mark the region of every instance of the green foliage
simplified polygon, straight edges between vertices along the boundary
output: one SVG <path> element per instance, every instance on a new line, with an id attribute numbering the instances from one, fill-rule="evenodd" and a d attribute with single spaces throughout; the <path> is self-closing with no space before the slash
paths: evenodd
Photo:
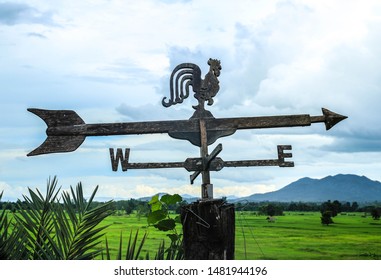
<path id="1" fill-rule="evenodd" d="M 180 222 L 180 216 L 171 217 L 169 209 L 182 201 L 182 197 L 177 194 L 172 195 L 166 194 L 161 197 L 160 199 L 158 195 L 153 196 L 148 204 L 151 206 L 151 210 L 147 217 L 147 221 L 149 225 L 153 226 L 161 231 L 168 232 L 167 236 L 171 239 L 170 247 L 164 250 L 165 243 L 160 244 L 158 251 L 154 259 L 183 259 L 182 238 L 182 234 L 176 230 L 176 224 Z M 166 252 L 166 256 L 164 256 Z"/>
<path id="2" fill-rule="evenodd" d="M 328 226 L 330 224 L 334 223 L 332 219 L 332 212 L 330 211 L 325 211 L 324 213 L 323 211 L 321 218 L 321 222 L 323 225 L 327 225 Z"/>
<path id="3" fill-rule="evenodd" d="M 148 215 L 147 220 L 148 224 L 152 224 L 155 225 L 160 221 L 161 221 L 167 217 L 168 215 L 167 211 L 164 209 L 157 209 L 159 210 L 154 210 Z"/>
<path id="4" fill-rule="evenodd" d="M 6 209 L 3 209 L 0 214 L 0 260 L 11 259 L 24 259 L 26 255 L 25 251 L 23 249 L 23 245 L 27 239 L 15 231 L 11 231 L 11 224 L 12 220 L 8 219 L 8 217 Z M 2 191 L 0 194 L 0 200 L 1 200 L 3 193 Z"/>
<path id="5" fill-rule="evenodd" d="M 380 222 L 371 220 L 370 216 L 364 218 L 360 213 L 342 214 L 335 218 L 335 227 L 323 227 L 318 221 L 320 213 L 302 212 L 304 213 L 288 212 L 283 216 L 278 218 L 277 223 L 270 224 L 260 216 L 252 212 L 242 212 L 236 217 L 238 225 L 242 225 L 242 230 L 236 230 L 236 259 L 371 259 L 380 259 L 381 242 L 379 238 Z M 33 250 L 37 251 L 37 257 L 46 255 L 51 256 L 63 255 L 54 252 L 61 250 L 57 243 L 56 227 L 70 227 L 67 236 L 75 232 L 76 236 L 84 235 L 84 228 L 90 229 L 90 221 L 84 222 L 87 226 L 79 226 L 79 220 L 84 221 L 84 214 L 106 204 L 83 200 L 82 191 L 72 187 L 66 195 L 70 197 L 65 206 L 64 195 L 55 195 L 59 190 L 49 191 L 43 195 L 38 191 L 28 191 L 29 195 L 12 207 L 17 210 L 16 214 L 11 214 L 11 208 L 3 206 L 10 205 L 3 203 L 0 212 L 0 259 L 33 259 Z M 163 210 L 164 215 L 152 214 L 150 220 L 152 228 L 161 221 L 171 218 L 175 221 L 174 230 L 159 230 L 150 231 L 149 237 L 146 232 L 143 237 L 137 235 L 136 228 L 141 228 L 147 225 L 144 220 L 140 221 L 134 215 L 126 216 L 108 216 L 91 229 L 107 228 L 106 249 L 99 243 L 102 238 L 104 230 L 94 235 L 94 247 L 88 249 L 79 259 L 86 255 L 90 258 L 115 259 L 182 259 L 181 245 L 182 241 L 181 235 L 177 233 L 180 218 L 172 213 L 173 205 L 166 205 L 173 200 L 160 199 L 153 198 L 150 209 Z M 35 225 L 33 232 L 39 236 L 39 245 L 33 247 L 29 239 L 29 234 L 19 219 L 26 221 L 23 212 L 29 213 L 29 220 L 43 221 L 47 222 L 51 220 L 49 212 L 55 212 L 58 207 L 62 207 L 61 219 L 66 218 L 67 224 L 55 221 L 60 215 L 53 213 L 54 228 L 47 237 L 49 226 L 39 227 Z M 77 220 L 70 218 L 68 207 L 73 209 Z M 72 243 L 69 238 L 61 238 L 61 243 Z M 120 232 L 130 232 L 130 236 L 124 238 Z M 378 205 L 367 208 L 366 212 L 371 212 Z M 243 252 L 243 243 L 245 248 L 250 248 L 244 256 Z M 90 220 L 101 213 L 95 211 Z M 82 252 L 78 249 L 73 251 L 77 256 Z M 160 243 L 157 247 L 157 240 L 166 239 Z M 112 207 L 102 209 L 112 212 Z M 296 202 L 297 207 L 306 206 Z M 55 180 L 48 182 L 48 186 L 52 185 Z M 172 228 L 173 224 L 166 226 L 166 229 Z M 256 212 L 260 204 L 256 204 Z M 176 202 L 177 206 L 183 202 Z M 69 245 L 63 247 L 69 249 Z M 140 202 L 135 205 L 144 204 Z"/>
<path id="6" fill-rule="evenodd" d="M 338 201 L 336 200 L 332 202 L 329 199 L 328 201 L 323 203 L 321 206 L 321 211 L 322 215 L 324 212 L 329 212 L 331 213 L 331 217 L 336 217 L 338 213 L 340 213 L 342 209 L 342 204 Z"/>
<path id="7" fill-rule="evenodd" d="M 134 238 L 132 238 L 133 234 L 131 229 L 129 238 L 125 252 L 124 258 L 122 258 L 123 246 L 123 240 L 122 233 L 120 234 L 119 245 L 116 257 L 112 259 L 115 260 L 137 260 L 141 259 L 140 255 L 145 242 L 147 237 L 147 231 L 144 235 L 138 244 L 138 238 L 139 230 L 136 231 Z M 106 238 L 106 256 L 102 255 L 102 259 L 104 259 L 111 260 L 111 255 L 107 237 Z M 147 254 L 145 259 L 149 259 L 149 254 Z"/>
<path id="8" fill-rule="evenodd" d="M 174 231 L 176 234 L 176 221 L 179 221 L 179 216 L 174 217 L 173 219 L 170 215 L 169 207 L 178 203 L 182 201 L 181 196 L 177 194 L 173 195 L 168 194 L 164 195 L 159 199 L 159 194 L 153 196 L 149 203 L 151 210 L 147 217 L 147 221 L 149 225 L 152 225 L 160 230 L 165 231 Z"/>
<path id="9" fill-rule="evenodd" d="M 172 195 L 168 194 L 164 194 L 160 199 L 161 200 L 159 201 L 168 206 L 172 205 L 176 205 L 176 203 L 180 203 L 182 201 L 182 197 L 180 195 L 176 194 Z"/>
<path id="10" fill-rule="evenodd" d="M 136 216 L 140 221 L 141 217 L 147 217 L 147 216 L 149 212 L 150 211 L 148 206 L 146 202 L 143 203 L 145 204 L 141 204 L 137 205 L 136 214 Z"/>
<path id="11" fill-rule="evenodd" d="M 272 203 L 264 205 L 259 208 L 259 213 L 260 215 L 277 216 L 282 216 L 283 214 L 283 208 L 279 205 L 275 203 Z"/>
<path id="12" fill-rule="evenodd" d="M 92 201 L 99 187 L 96 187 L 88 201 L 84 199 L 82 184 L 78 184 L 74 190 L 71 186 L 70 192 L 63 192 L 62 197 L 62 202 L 57 198 L 60 190 L 57 186 L 57 179 L 54 177 L 53 181 L 49 179 L 45 196 L 38 190 L 34 191 L 28 188 L 29 197 L 24 195 L 24 202 L 18 201 L 19 213 L 15 216 L 15 221 L 12 225 L 13 227 L 12 234 L 8 235 L 9 222 L 1 215 L 0 222 L 5 225 L 1 235 L 3 242 L 1 258 L 6 259 L 38 259 L 42 260 L 53 259 L 57 260 L 92 259 L 99 255 L 101 251 L 97 248 L 100 242 L 100 238 L 104 235 L 103 231 L 107 226 L 99 227 L 98 225 L 106 218 L 113 213 L 113 206 L 112 201 L 107 202 L 94 208 L 91 207 Z"/>
<path id="13" fill-rule="evenodd" d="M 59 196 L 60 188 L 57 188 L 57 178 L 48 181 L 46 195 L 42 194 L 37 188 L 36 192 L 28 188 L 29 196 L 23 195 L 24 201 L 17 201 L 16 209 L 18 213 L 14 215 L 7 213 L 6 206 L 0 213 L 0 259 L 38 259 L 42 260 L 53 259 L 58 260 L 89 259 L 101 258 L 106 259 L 128 260 L 149 259 L 149 253 L 142 255 L 143 249 L 147 236 L 147 231 L 141 239 L 138 239 L 138 229 L 134 235 L 131 229 L 126 246 L 121 232 L 116 255 L 112 256 L 107 236 L 105 240 L 105 248 L 102 248 L 101 241 L 106 229 L 109 225 L 105 225 L 104 220 L 114 212 L 114 205 L 112 201 L 104 203 L 92 202 L 99 187 L 96 187 L 88 201 L 84 199 L 82 183 Z M 165 247 L 165 241 L 159 243 L 154 259 L 182 259 L 182 235 L 177 233 L 176 225 L 180 220 L 179 216 L 172 218 L 169 209 L 183 200 L 179 195 L 165 195 L 160 199 L 154 196 L 149 205 L 151 210 L 148 216 L 149 207 L 146 202 L 131 201 L 126 206 L 131 206 L 132 202 L 140 211 L 138 218 L 146 214 L 148 223 L 161 231 L 166 232 L 171 242 L 169 248 Z M 0 200 L 4 193 L 0 192 Z"/>
<path id="14" fill-rule="evenodd" d="M 328 226 L 322 225 L 320 219 L 321 215 L 320 211 L 312 212 L 284 212 L 284 216 L 278 216 L 275 223 L 268 223 L 264 216 L 258 216 L 256 212 L 236 211 L 235 248 L 235 260 L 242 260 L 274 259 L 281 260 L 348 260 L 381 259 L 381 240 L 380 236 L 381 220 L 373 220 L 370 214 L 364 218 L 361 212 L 342 214 L 332 219 L 335 223 Z M 140 229 L 137 243 L 138 247 L 148 222 L 144 219 L 138 220 L 135 215 L 114 216 L 108 217 L 101 225 L 110 224 L 106 233 L 111 253 L 111 258 L 115 258 L 118 250 L 121 232 L 123 232 L 123 246 L 122 257 L 123 259 L 130 231 L 132 230 L 134 239 L 136 230 Z M 147 228 L 149 232 L 139 257 L 144 260 L 149 253 L 149 259 L 166 259 L 171 241 L 167 235 L 172 232 L 159 231 L 152 226 Z M 158 251 L 161 240 L 165 241 L 161 256 Z M 176 228 L 181 229 L 179 223 Z"/>
<path id="15" fill-rule="evenodd" d="M 182 248 L 182 241 L 176 237 L 176 240 L 172 239 L 174 236 L 172 235 L 170 247 L 168 248 L 165 247 L 165 241 L 163 240 L 160 244 L 156 254 L 155 255 L 155 260 L 181 260 L 184 258 L 184 254 Z"/>
<path id="16" fill-rule="evenodd" d="M 159 200 L 159 195 L 153 196 L 148 204 L 150 207 L 150 211 L 147 216 L 147 221 L 148 225 L 153 226 L 161 232 L 167 232 L 166 236 L 171 240 L 170 245 L 167 249 L 164 240 L 160 242 L 159 247 L 155 250 L 154 259 L 159 260 L 178 260 L 183 259 L 182 242 L 182 234 L 178 234 L 176 228 L 176 223 L 180 222 L 180 217 L 176 216 L 172 218 L 170 209 L 173 209 L 173 206 L 182 201 L 182 197 L 176 194 L 174 195 L 163 195 Z M 145 259 L 150 259 L 150 255 L 148 251 L 143 257 L 143 248 L 147 238 L 147 231 L 139 241 L 138 239 L 138 234 L 139 230 L 136 231 L 133 238 L 133 231 L 131 230 L 126 249 L 123 249 L 123 239 L 122 234 L 120 234 L 117 251 L 115 257 L 112 255 L 107 236 L 106 238 L 106 244 L 105 253 L 101 254 L 102 259 L 132 260 Z M 143 205 L 137 204 L 138 209 Z M 125 250 L 125 254 L 123 255 L 124 250 Z"/>
<path id="17" fill-rule="evenodd" d="M 371 211 L 372 218 L 375 220 L 379 220 L 381 216 L 381 208 L 377 207 L 374 207 Z"/>
<path id="18" fill-rule="evenodd" d="M 236 214 L 235 260 L 246 259 L 250 260 L 259 259 L 294 260 L 350 260 L 381 259 L 381 240 L 380 235 L 381 225 L 381 221 L 375 221 L 369 216 L 365 218 L 359 212 L 343 215 L 339 215 L 333 219 L 335 223 L 329 226 L 322 226 L 320 220 L 321 212 L 285 212 L 284 216 L 278 217 L 276 223 L 269 223 L 262 217 L 246 212 Z M 244 236 L 246 236 L 246 244 L 244 241 Z M 247 256 L 244 254 L 247 248 Z M 245 235 L 241 232 L 244 231 Z"/>
<path id="19" fill-rule="evenodd" d="M 147 216 L 150 210 L 146 201 L 143 201 L 131 198 L 132 199 L 114 201 L 116 213 L 119 215 L 127 214 L 128 215 L 135 213 L 138 218 Z M 284 211 L 313 212 L 321 211 L 322 203 L 314 202 L 270 202 L 274 205 Z M 375 201 L 371 203 L 364 203 L 360 204 L 356 202 L 341 202 L 341 212 L 370 212 L 375 207 L 381 207 L 381 201 Z M 234 207 L 238 210 L 249 211 L 258 211 L 261 207 L 269 204 L 269 202 L 236 202 Z M 2 203 L 0 200 L 0 209 L 5 209 L 9 210 L 13 213 L 15 213 L 19 206 L 14 202 L 7 201 Z M 174 206 L 171 204 L 169 209 L 174 211 L 178 215 L 180 212 L 182 207 L 188 203 L 184 200 Z M 93 201 L 93 208 L 102 202 Z"/>

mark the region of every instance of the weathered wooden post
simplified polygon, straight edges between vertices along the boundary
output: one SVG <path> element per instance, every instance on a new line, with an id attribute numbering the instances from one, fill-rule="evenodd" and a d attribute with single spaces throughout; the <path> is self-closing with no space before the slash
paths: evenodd
<path id="1" fill-rule="evenodd" d="M 186 120 L 116 123 L 87 124 L 72 110 L 47 110 L 31 108 L 27 109 L 43 119 L 48 126 L 46 131 L 47 137 L 44 143 L 27 155 L 32 156 L 43 154 L 74 151 L 81 145 L 87 136 L 167 133 L 171 138 L 187 140 L 196 146 L 200 147 L 200 157 L 194 158 L 188 158 L 183 162 L 129 163 L 130 149 L 126 148 L 124 153 L 119 147 L 114 155 L 114 149 L 110 147 L 110 157 L 113 171 L 117 171 L 120 162 L 123 171 L 130 169 L 165 168 L 184 168 L 188 171 L 194 173 L 190 177 L 191 185 L 201 173 L 202 180 L 200 200 L 185 207 L 181 214 L 183 227 L 185 259 L 234 259 L 235 220 L 234 205 L 226 203 L 219 199 L 213 199 L 213 185 L 210 178 L 210 171 L 218 171 L 225 167 L 266 166 L 293 167 L 294 163 L 290 161 L 285 161 L 285 158 L 292 158 L 292 154 L 283 151 L 292 149 L 291 145 L 277 145 L 278 159 L 257 160 L 223 161 L 218 155 L 222 150 L 222 145 L 218 144 L 209 155 L 208 147 L 221 137 L 232 135 L 239 129 L 252 129 L 299 126 L 308 126 L 313 123 L 324 122 L 327 130 L 347 117 L 332 112 L 323 108 L 321 116 L 299 115 L 235 118 L 214 118 L 211 112 L 205 110 L 205 102 L 209 105 L 213 105 L 213 99 L 219 90 L 219 83 L 218 79 L 221 69 L 220 60 L 209 59 L 208 64 L 210 68 L 204 79 L 201 78 L 201 70 L 197 65 L 190 63 L 184 63 L 179 65 L 174 69 L 170 78 L 170 96 L 168 100 L 164 97 L 161 104 L 166 107 L 182 103 L 189 95 L 191 86 L 198 103 L 192 117 Z"/>
<path id="2" fill-rule="evenodd" d="M 228 203 L 221 199 L 214 200 L 200 200 L 184 207 L 181 214 L 181 218 L 183 226 L 183 241 L 184 245 L 185 259 L 192 260 L 230 260 L 234 259 L 235 233 L 235 215 L 234 204 Z"/>

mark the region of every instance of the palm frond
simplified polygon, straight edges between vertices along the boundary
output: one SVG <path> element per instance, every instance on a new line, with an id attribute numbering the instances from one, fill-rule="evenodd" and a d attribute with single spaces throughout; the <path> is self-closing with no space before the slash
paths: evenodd
<path id="1" fill-rule="evenodd" d="M 28 258 L 28 252 L 24 248 L 27 241 L 25 236 L 22 232 L 17 230 L 17 225 L 12 224 L 12 220 L 13 219 L 8 219 L 7 210 L 3 209 L 0 214 L 0 260 L 24 259 Z M 3 190 L 0 194 L 0 202 L 2 198 Z M 10 229 L 11 225 L 15 228 L 12 230 Z"/>
<path id="2" fill-rule="evenodd" d="M 108 240 L 106 236 L 105 243 L 106 243 L 105 245 L 106 259 L 107 260 L 111 260 L 110 249 L 109 250 Z M 102 260 L 104 260 L 105 258 L 103 254 L 104 250 L 102 250 L 101 253 Z"/>
<path id="3" fill-rule="evenodd" d="M 124 256 L 124 260 L 138 260 L 141 258 L 140 255 L 148 234 L 146 231 L 140 241 L 138 241 L 139 230 L 136 231 L 134 236 L 133 238 L 133 234 L 132 230 L 131 230 L 128 241 L 125 254 Z M 122 260 L 123 244 L 123 239 L 122 234 L 121 232 L 119 240 L 118 249 L 115 260 Z M 108 243 L 107 236 L 106 239 L 106 250 L 105 248 L 106 254 L 106 259 L 109 260 L 111 259 L 111 255 L 110 250 Z M 146 259 L 149 259 L 149 255 L 147 252 Z M 102 254 L 102 259 L 104 259 L 104 257 Z"/>
<path id="4" fill-rule="evenodd" d="M 167 249 L 165 246 L 165 241 L 163 240 L 159 245 L 159 246 L 155 255 L 155 260 L 183 260 L 184 258 L 184 254 L 181 240 L 179 240 L 175 242 L 171 242 L 171 244 Z"/>
<path id="5" fill-rule="evenodd" d="M 19 201 L 20 215 L 15 216 L 16 221 L 24 228 L 19 233 L 26 236 L 26 250 L 33 253 L 30 258 L 39 259 L 45 254 L 40 250 L 46 250 L 49 242 L 49 236 L 53 234 L 54 224 L 53 225 L 54 217 L 54 213 L 53 209 L 59 190 L 56 189 L 57 185 L 57 180 L 55 176 L 52 180 L 48 180 L 46 193 L 45 197 L 41 194 L 39 190 L 35 192 L 29 188 L 29 193 L 30 197 L 24 196 L 25 203 L 21 204 Z"/>
<path id="6" fill-rule="evenodd" d="M 127 245 L 125 260 L 138 260 L 140 256 L 141 251 L 146 240 L 147 236 L 147 232 L 145 232 L 140 242 L 138 247 L 137 248 L 138 242 L 137 243 L 138 239 L 139 230 L 136 231 L 134 239 L 133 239 L 131 243 L 132 235 L 132 231 L 131 229 L 129 240 L 128 247 Z M 136 254 L 135 252 L 136 250 Z"/>
<path id="7" fill-rule="evenodd" d="M 84 197 L 82 184 L 80 182 L 75 189 L 71 187 L 69 192 L 62 193 L 62 201 L 60 202 L 58 198 L 60 188 L 57 188 L 57 180 L 55 176 L 52 180 L 48 179 L 47 189 L 44 196 L 38 189 L 34 191 L 28 188 L 29 196 L 23 195 L 24 201 L 18 201 L 18 205 L 20 209 L 19 214 L 14 216 L 15 221 L 11 235 L 8 234 L 8 229 L 10 224 L 4 210 L 0 215 L 0 258 L 3 251 L 13 247 L 13 253 L 7 253 L 3 258 L 12 259 L 94 259 L 102 250 L 98 249 L 103 232 L 106 227 L 98 225 L 113 212 L 113 202 L 109 201 L 95 208 L 91 208 L 91 204 L 98 189 L 96 186 L 88 202 Z M 2 246 L 2 240 L 6 238 L 6 245 Z"/>
<path id="8" fill-rule="evenodd" d="M 58 245 L 63 253 L 65 259 L 91 259 L 100 254 L 101 249 L 96 249 L 100 242 L 100 238 L 105 234 L 101 232 L 108 226 L 99 227 L 99 224 L 106 218 L 113 213 L 113 202 L 111 201 L 105 203 L 91 210 L 90 205 L 97 191 L 98 187 L 95 188 L 88 202 L 84 199 L 82 184 L 79 182 L 75 190 L 71 187 L 70 191 L 71 197 L 69 193 L 63 193 L 63 209 L 57 212 L 57 217 L 54 222 L 55 226 L 56 236 Z"/>

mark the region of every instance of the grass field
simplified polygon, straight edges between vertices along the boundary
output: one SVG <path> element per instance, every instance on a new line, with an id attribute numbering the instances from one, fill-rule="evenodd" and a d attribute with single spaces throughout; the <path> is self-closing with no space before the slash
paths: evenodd
<path id="1" fill-rule="evenodd" d="M 236 230 L 235 259 L 248 259 L 298 260 L 302 259 L 311 260 L 340 260 L 355 259 L 359 260 L 366 259 L 381 259 L 381 221 L 374 221 L 370 216 L 362 218 L 362 213 L 352 213 L 338 216 L 333 219 L 335 223 L 324 227 L 320 222 L 320 213 L 312 213 L 308 212 L 302 213 L 286 212 L 284 216 L 276 217 L 275 223 L 269 223 L 264 216 L 258 216 L 250 212 L 236 212 Z M 131 230 L 135 233 L 139 228 L 139 236 L 142 237 L 144 233 L 148 231 L 148 238 L 144 246 L 142 256 L 148 251 L 150 256 L 154 255 L 160 243 L 163 239 L 169 244 L 169 239 L 164 232 L 160 232 L 154 228 L 147 228 L 146 220 L 143 216 L 140 220 L 133 215 L 129 216 L 109 216 L 104 223 L 110 225 L 106 234 L 111 250 L 112 256 L 116 254 L 119 242 L 120 233 L 122 232 L 125 247 Z"/>

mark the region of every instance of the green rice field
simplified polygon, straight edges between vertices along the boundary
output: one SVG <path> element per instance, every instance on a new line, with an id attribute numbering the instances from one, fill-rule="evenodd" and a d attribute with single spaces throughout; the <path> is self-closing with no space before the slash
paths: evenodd
<path id="1" fill-rule="evenodd" d="M 266 259 L 277 260 L 356 260 L 381 259 L 381 220 L 376 221 L 370 216 L 364 217 L 362 213 L 355 213 L 341 214 L 333 218 L 334 223 L 328 226 L 320 224 L 320 213 L 303 212 L 305 213 L 285 212 L 284 216 L 276 217 L 275 222 L 268 222 L 265 216 L 259 216 L 251 212 L 236 212 L 235 259 L 242 260 Z M 134 215 L 129 216 L 123 215 L 119 216 L 115 215 L 107 218 L 103 223 L 110 225 L 106 230 L 106 236 L 108 240 L 112 256 L 116 254 L 121 233 L 126 244 L 131 231 L 135 234 L 138 229 L 140 238 L 147 232 L 148 236 L 143 248 L 142 256 L 149 252 L 150 256 L 154 256 L 161 241 L 165 240 L 169 244 L 169 240 L 165 232 L 161 232 L 152 227 L 148 227 L 145 217 L 139 219 Z M 178 225 L 179 229 L 181 232 L 181 225 Z"/>

